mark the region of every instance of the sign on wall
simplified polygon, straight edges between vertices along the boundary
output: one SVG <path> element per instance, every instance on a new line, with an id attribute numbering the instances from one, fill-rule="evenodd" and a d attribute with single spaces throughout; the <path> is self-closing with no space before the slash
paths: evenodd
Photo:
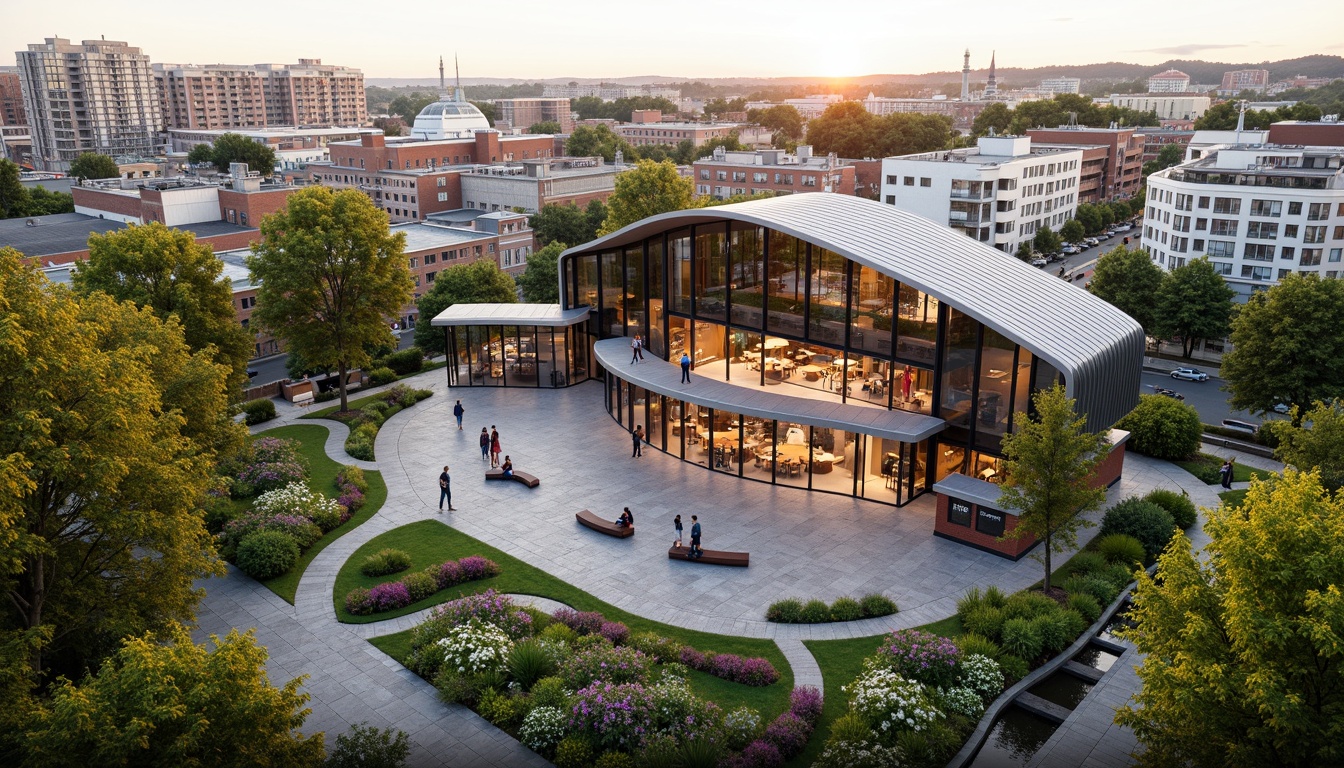
<path id="1" fill-rule="evenodd" d="M 972 505 L 968 502 L 948 496 L 947 521 L 952 524 L 968 527 L 972 525 Z"/>
<path id="2" fill-rule="evenodd" d="M 979 506 L 976 518 L 976 530 L 987 535 L 997 537 L 1003 535 L 1005 528 L 1005 514 L 1000 511 Z"/>

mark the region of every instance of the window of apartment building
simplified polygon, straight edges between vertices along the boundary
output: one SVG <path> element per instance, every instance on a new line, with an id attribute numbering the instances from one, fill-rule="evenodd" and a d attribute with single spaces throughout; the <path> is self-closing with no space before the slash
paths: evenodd
<path id="1" fill-rule="evenodd" d="M 488 252 L 492 254 L 495 253 L 496 247 L 494 243 L 490 243 L 489 245 L 488 243 Z"/>
<path id="2" fill-rule="evenodd" d="M 419 259 L 416 257 L 409 257 L 409 267 L 412 269 L 416 269 L 419 265 Z"/>
<path id="3" fill-rule="evenodd" d="M 896 204 L 895 197 L 894 195 L 886 195 L 885 201 L 887 204 L 894 205 Z"/>
<path id="4" fill-rule="evenodd" d="M 746 171 L 734 171 L 732 175 L 732 181 L 737 182 L 745 182 L 747 177 Z"/>
<path id="5" fill-rule="evenodd" d="M 1280 258 L 1286 260 L 1291 260 L 1295 258 L 1295 247 L 1283 247 L 1280 251 Z"/>
<path id="6" fill-rule="evenodd" d="M 700 172 L 700 178 L 703 180 L 710 180 L 710 171 L 706 169 L 702 169 Z"/>
<path id="7" fill-rule="evenodd" d="M 476 244 L 473 249 L 475 256 L 482 256 L 482 246 Z"/>
<path id="8" fill-rule="evenodd" d="M 1175 209 L 1183 211 L 1190 211 L 1192 208 L 1193 196 L 1188 194 L 1177 194 L 1175 198 Z"/>
<path id="9" fill-rule="evenodd" d="M 1329 215 L 1329 203 L 1311 203 L 1308 209 L 1308 221 L 1320 221 L 1328 219 Z M 1300 203 L 1293 203 L 1290 205 L 1300 205 Z"/>
<path id="10" fill-rule="evenodd" d="M 817 178 L 814 176 L 801 176 L 801 184 L 806 187 L 817 187 Z"/>
<path id="11" fill-rule="evenodd" d="M 1301 202 L 1290 202 L 1288 205 L 1288 215 L 1301 215 L 1302 204 Z"/>
<path id="12" fill-rule="evenodd" d="M 1173 219 L 1173 227 L 1175 231 L 1182 232 L 1190 232 L 1190 217 L 1177 215 Z"/>
<path id="13" fill-rule="evenodd" d="M 1213 219 L 1210 234 L 1214 236 L 1236 236 L 1238 233 L 1238 224 L 1237 220 L 1221 219 Z"/>
<path id="14" fill-rule="evenodd" d="M 727 172 L 721 170 L 716 172 L 716 180 L 721 181 L 727 181 Z"/>
<path id="15" fill-rule="evenodd" d="M 1323 226 L 1306 226 L 1304 233 L 1303 242 L 1307 244 L 1325 243 L 1327 227 Z"/>
<path id="16" fill-rule="evenodd" d="M 1171 246 L 1173 251 L 1179 253 L 1186 253 L 1187 249 L 1188 239 L 1183 237 L 1171 237 Z"/>
<path id="17" fill-rule="evenodd" d="M 1203 209 L 1208 209 L 1210 204 L 1210 196 L 1200 196 L 1198 199 L 1198 208 Z"/>
<path id="18" fill-rule="evenodd" d="M 239 211 L 239 221 L 240 225 L 244 226 L 248 226 L 248 215 L 246 211 Z"/>
<path id="19" fill-rule="evenodd" d="M 1248 228 L 1247 237 L 1251 239 L 1277 239 L 1278 231 L 1278 223 L 1258 222 L 1253 221 L 1248 223 Z"/>
<path id="20" fill-rule="evenodd" d="M 448 193 L 444 192 L 440 192 L 437 196 L 438 202 L 448 202 Z"/>
<path id="21" fill-rule="evenodd" d="M 747 192 L 746 188 L 737 187 L 739 188 L 733 188 L 732 193 L 736 196 L 741 195 L 745 195 Z"/>
<path id="22" fill-rule="evenodd" d="M 1273 268 L 1244 265 L 1241 271 L 1241 278 L 1248 279 L 1266 281 L 1270 280 L 1273 273 Z"/>
<path id="23" fill-rule="evenodd" d="M 446 177 L 440 177 L 436 179 L 436 185 L 439 187 L 446 187 Z"/>
<path id="24" fill-rule="evenodd" d="M 1344 240 L 1344 226 L 1335 226 L 1333 234 L 1333 239 L 1338 240 Z"/>
<path id="25" fill-rule="evenodd" d="M 1286 278 L 1292 274 L 1292 269 L 1278 269 L 1278 279 L 1282 280 Z"/>
<path id="26" fill-rule="evenodd" d="M 927 177 L 920 177 L 920 187 L 931 187 L 931 178 Z"/>
<path id="27" fill-rule="evenodd" d="M 1340 248 L 1331 248 L 1329 254 L 1329 262 L 1340 262 L 1343 255 L 1344 257 L 1344 249 Z"/>
<path id="28" fill-rule="evenodd" d="M 1243 257 L 1248 260 L 1259 261 L 1273 261 L 1275 250 L 1274 245 L 1256 244 L 1249 243 L 1244 246 Z"/>
<path id="29" fill-rule="evenodd" d="M 1197 253 L 1204 251 L 1205 245 L 1205 241 L 1201 239 L 1196 239 L 1192 241 L 1191 247 L 1192 251 Z"/>
<path id="30" fill-rule="evenodd" d="M 512 255 L 513 257 L 512 249 L 502 249 L 502 262 L 504 266 L 510 266 L 512 263 Z"/>
<path id="31" fill-rule="evenodd" d="M 1317 248 L 1304 248 L 1301 253 L 1299 264 L 1301 266 L 1317 266 L 1321 265 L 1323 249 Z"/>
<path id="32" fill-rule="evenodd" d="M 1269 217 L 1278 217 L 1281 213 L 1282 201 L 1253 199 L 1251 202 L 1250 215 L 1254 216 Z"/>
<path id="33" fill-rule="evenodd" d="M 1299 231 L 1299 226 L 1294 224 L 1286 224 L 1284 227 L 1284 238 L 1296 238 Z"/>
<path id="34" fill-rule="evenodd" d="M 1241 198 L 1234 198 L 1218 197 L 1214 199 L 1214 205 L 1213 209 L 1214 213 L 1239 215 Z"/>
<path id="35" fill-rule="evenodd" d="M 230 223 L 236 223 L 236 213 L 234 209 L 226 209 L 226 220 Z"/>
<path id="36" fill-rule="evenodd" d="M 244 297 L 240 299 L 241 309 L 250 309 L 256 306 L 256 297 Z"/>
<path id="37" fill-rule="evenodd" d="M 1222 276 L 1231 276 L 1233 265 L 1229 262 L 1210 262 L 1215 274 Z"/>
<path id="38" fill-rule="evenodd" d="M 776 173 L 774 177 L 776 185 L 782 183 L 782 184 L 793 185 L 794 181 L 793 173 L 783 173 L 785 174 Z"/>

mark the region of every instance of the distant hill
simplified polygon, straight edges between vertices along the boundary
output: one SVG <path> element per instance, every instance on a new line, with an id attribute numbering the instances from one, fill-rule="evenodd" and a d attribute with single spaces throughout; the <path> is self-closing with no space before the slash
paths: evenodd
<path id="1" fill-rule="evenodd" d="M 1224 72 L 1239 69 L 1268 69 L 1272 82 L 1300 74 L 1309 77 L 1344 77 L 1344 57 L 1329 55 L 1311 55 L 1293 59 L 1254 63 L 1225 63 L 1196 60 L 1171 60 L 1155 65 L 1110 62 L 1078 65 L 1055 65 L 1033 68 L 999 67 L 996 72 L 999 81 L 1010 84 L 1031 84 L 1048 77 L 1068 76 L 1090 81 L 1132 81 L 1174 68 L 1189 74 L 1194 84 L 1220 84 Z M 558 84 L 572 82 L 591 84 L 603 82 L 626 85 L 696 81 L 714 86 L 750 88 L 815 84 L 821 86 L 836 83 L 838 79 L 817 77 L 735 78 L 695 78 L 655 75 L 606 78 L 555 77 L 535 79 L 475 77 L 462 79 L 463 85 L 543 83 Z M 960 81 L 960 69 L 919 74 L 874 74 L 842 79 L 843 83 L 851 86 L 887 83 L 935 86 Z M 366 85 L 385 87 L 438 87 L 438 78 L 366 78 Z M 984 81 L 987 69 L 972 70 L 972 80 Z"/>

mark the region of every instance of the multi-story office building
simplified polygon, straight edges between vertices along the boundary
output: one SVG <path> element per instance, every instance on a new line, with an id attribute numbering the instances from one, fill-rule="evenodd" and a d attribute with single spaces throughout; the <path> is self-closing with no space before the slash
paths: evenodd
<path id="1" fill-rule="evenodd" d="M 42 170 L 67 171 L 71 162 L 82 153 L 97 152 L 113 156 L 152 156 L 156 149 L 156 135 L 162 130 L 163 120 L 148 56 L 123 41 L 87 40 L 77 45 L 63 38 L 47 38 L 43 44 L 30 44 L 27 50 L 17 52 L 24 103 L 30 126 L 35 164 Z"/>
<path id="2" fill-rule="evenodd" d="M 514 129 L 526 129 L 530 126 L 543 121 L 556 122 L 560 127 L 559 133 L 568 134 L 574 132 L 575 122 L 569 99 L 565 98 L 515 98 L 513 99 L 498 99 L 493 102 L 496 109 L 496 124 L 501 127 L 506 125 Z"/>
<path id="3" fill-rule="evenodd" d="M 1262 69 L 1250 69 L 1224 72 L 1220 87 L 1216 90 L 1219 96 L 1236 95 L 1248 90 L 1255 91 L 1265 91 L 1269 85 L 1269 71 Z"/>
<path id="4" fill-rule="evenodd" d="M 1172 68 L 1148 78 L 1148 92 L 1156 94 L 1163 93 L 1184 93 L 1189 91 L 1190 83 L 1190 75 Z"/>
<path id="5" fill-rule="evenodd" d="M 1079 94 L 1081 83 L 1080 78 L 1066 77 L 1044 78 L 1035 91 L 1041 95 L 1050 96 L 1058 94 Z"/>
<path id="6" fill-rule="evenodd" d="M 674 103 L 680 102 L 681 94 L 679 90 L 662 87 L 654 84 L 645 84 L 631 86 L 605 83 L 591 84 L 568 83 L 570 84 L 547 84 L 543 86 L 542 98 L 561 98 L 568 99 L 590 97 L 600 98 L 605 101 L 612 101 L 623 98 L 636 98 L 641 97 L 664 98 Z"/>
<path id="7" fill-rule="evenodd" d="M 1202 116 L 1211 106 L 1211 99 L 1207 96 L 1187 94 L 1112 94 L 1109 101 L 1113 106 L 1129 108 L 1142 112 L 1154 111 L 1161 120 L 1195 120 Z"/>
<path id="8" fill-rule="evenodd" d="M 789 194 L 808 192 L 825 192 L 853 194 L 855 190 L 855 168 L 833 156 L 813 157 L 810 145 L 801 145 L 792 156 L 783 150 L 760 150 L 752 152 L 726 151 L 718 147 L 712 155 L 693 162 L 693 171 L 697 194 L 723 199 L 738 195 L 752 195 L 760 193 Z"/>
<path id="9" fill-rule="evenodd" d="M 1055 129 L 1028 129 L 1026 133 L 1035 144 L 1103 146 L 1107 149 L 1102 165 L 1102 178 L 1100 187 L 1095 195 L 1089 191 L 1085 198 L 1080 195 L 1080 202 L 1098 202 L 1130 197 L 1138 191 L 1142 183 L 1142 168 L 1144 144 L 1144 136 L 1134 128 L 1097 128 L 1078 126 L 1061 126 Z"/>
<path id="10" fill-rule="evenodd" d="M 1159 266 L 1170 270 L 1205 255 L 1242 299 L 1293 272 L 1317 273 L 1327 278 L 1344 277 L 1344 148 L 1339 147 L 1285 146 L 1258 144 L 1228 144 L 1203 149 L 1198 159 L 1150 175 L 1141 244 Z"/>
<path id="11" fill-rule="evenodd" d="M 632 114 L 632 123 L 616 125 L 613 130 L 632 145 L 637 146 L 664 145 L 676 145 L 685 140 L 690 140 L 697 146 L 702 146 L 712 139 L 726 137 L 738 130 L 740 126 L 736 123 L 710 123 L 662 122 L 660 110 L 638 110 Z"/>
<path id="12" fill-rule="evenodd" d="M 1180 146 L 1184 155 L 1184 149 L 1188 147 L 1196 132 L 1192 129 L 1183 130 L 1168 128 L 1154 128 L 1148 127 L 1143 129 L 1143 151 L 1141 161 L 1145 163 L 1156 160 L 1163 147 L 1173 144 Z"/>
<path id="13" fill-rule="evenodd" d="M 27 126 L 27 120 L 19 74 L 15 68 L 0 68 L 0 126 Z"/>
<path id="14" fill-rule="evenodd" d="M 166 132 L 168 150 L 175 152 L 188 152 L 199 144 L 211 145 L 225 133 L 235 133 L 268 146 L 276 153 L 276 171 L 303 170 L 309 164 L 330 160 L 328 145 L 334 142 L 357 140 L 364 135 L 383 134 L 381 129 L 371 127 L 345 128 L 309 128 L 272 127 L 257 129 L 170 129 Z"/>
<path id="15" fill-rule="evenodd" d="M 1084 149 L 1076 147 L 1035 148 L 1027 136 L 980 137 L 975 148 L 931 152 L 883 159 L 882 202 L 943 224 L 1004 252 L 1015 253 L 1020 243 L 1031 240 L 1042 226 L 1056 230 L 1076 212 Z"/>
<path id="16" fill-rule="evenodd" d="M 595 200 L 605 201 L 613 193 L 616 175 L 633 166 L 606 164 L 602 157 L 565 157 L 473 167 L 457 176 L 463 206 L 469 210 L 492 211 L 508 211 L 518 209 L 534 214 L 547 204 L 572 204 L 581 208 Z"/>

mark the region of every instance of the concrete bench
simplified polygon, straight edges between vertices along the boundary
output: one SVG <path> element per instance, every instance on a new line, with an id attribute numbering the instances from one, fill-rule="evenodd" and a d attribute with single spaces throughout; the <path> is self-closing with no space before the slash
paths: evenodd
<path id="1" fill-rule="evenodd" d="M 513 480 L 523 484 L 530 488 L 534 488 L 538 486 L 540 482 L 538 478 L 529 474 L 521 472 L 515 470 L 511 477 L 506 477 L 501 469 L 492 469 L 485 472 L 485 480 Z"/>
<path id="2" fill-rule="evenodd" d="M 579 524 L 598 532 L 618 538 L 626 538 L 632 536 L 634 532 L 634 526 L 619 526 L 613 521 L 609 521 L 598 517 L 590 511 L 586 509 L 576 514 L 576 519 Z"/>
<path id="3" fill-rule="evenodd" d="M 690 551 L 690 546 L 677 547 L 673 546 L 668 552 L 669 559 L 709 564 L 739 567 L 749 567 L 749 552 L 732 552 L 708 550 L 702 550 L 703 554 L 693 559 L 689 557 Z"/>
<path id="4" fill-rule="evenodd" d="M 294 396 L 292 403 L 301 407 L 306 407 L 312 404 L 315 400 L 315 396 L 313 392 L 309 391 Z"/>

